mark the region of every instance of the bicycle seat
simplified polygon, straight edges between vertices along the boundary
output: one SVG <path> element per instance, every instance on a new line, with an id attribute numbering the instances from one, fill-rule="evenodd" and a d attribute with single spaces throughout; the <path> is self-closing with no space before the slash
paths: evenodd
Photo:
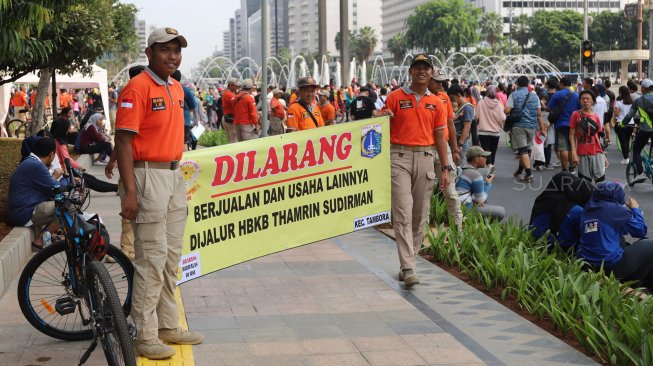
<path id="1" fill-rule="evenodd" d="M 81 213 L 76 213 L 74 218 L 73 229 L 76 235 L 86 235 L 95 231 L 96 231 L 97 227 L 94 223 L 90 223 L 86 221 Z"/>

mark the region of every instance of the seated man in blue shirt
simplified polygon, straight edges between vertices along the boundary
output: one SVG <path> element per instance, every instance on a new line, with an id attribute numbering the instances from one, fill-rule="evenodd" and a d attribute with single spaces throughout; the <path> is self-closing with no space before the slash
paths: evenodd
<path id="1" fill-rule="evenodd" d="M 487 158 L 492 153 L 484 151 L 480 146 L 472 146 L 466 152 L 466 157 L 467 161 L 462 167 L 462 172 L 456 183 L 456 188 L 460 198 L 461 204 L 469 208 L 474 208 L 484 216 L 501 221 L 505 216 L 505 210 L 502 206 L 488 205 L 487 200 L 488 194 L 492 186 L 493 176 L 485 177 L 478 169 L 487 167 Z"/>
<path id="2" fill-rule="evenodd" d="M 54 172 L 57 176 L 52 176 L 48 169 L 56 157 L 55 152 L 55 143 L 53 139 L 44 137 L 36 141 L 29 156 L 21 162 L 10 178 L 9 189 L 9 199 L 10 219 L 12 224 L 18 226 L 33 227 L 35 236 L 34 246 L 39 250 L 43 245 L 43 239 L 40 234 L 43 226 L 48 225 L 49 232 L 57 232 L 58 226 L 55 216 L 55 203 L 51 200 L 53 187 L 59 184 L 56 179 L 62 174 L 59 169 Z"/>

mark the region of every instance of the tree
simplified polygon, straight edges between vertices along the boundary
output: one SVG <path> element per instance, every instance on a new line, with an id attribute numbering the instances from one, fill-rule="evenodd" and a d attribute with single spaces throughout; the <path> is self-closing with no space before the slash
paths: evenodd
<path id="1" fill-rule="evenodd" d="M 526 14 L 522 14 L 512 19 L 512 23 L 511 36 L 517 43 L 521 49 L 522 54 L 526 53 L 526 48 L 532 37 L 530 29 L 530 20 Z"/>
<path id="2" fill-rule="evenodd" d="M 349 30 L 349 48 L 350 62 L 352 56 L 356 55 L 357 47 L 357 41 L 356 32 L 351 30 Z M 340 32 L 337 32 L 334 40 L 336 48 L 340 53 L 341 51 L 341 39 Z"/>
<path id="3" fill-rule="evenodd" d="M 358 31 L 355 36 L 356 49 L 357 53 L 356 54 L 359 59 L 363 61 L 367 62 L 378 42 L 375 32 L 373 28 L 369 26 L 365 26 Z"/>
<path id="4" fill-rule="evenodd" d="M 579 53 L 579 47 L 583 32 L 583 15 L 574 10 L 553 11 L 545 11 L 541 10 L 536 12 L 531 20 L 531 30 L 534 46 L 531 48 L 533 53 L 556 64 L 560 65 L 564 63 L 573 64 L 572 60 L 576 60 Z"/>
<path id="5" fill-rule="evenodd" d="M 494 52 L 496 43 L 503 37 L 503 19 L 498 13 L 494 12 L 487 12 L 482 15 L 480 23 L 481 23 L 480 31 L 485 37 L 486 41 L 490 44 L 490 47 Z"/>
<path id="6" fill-rule="evenodd" d="M 399 33 L 394 36 L 388 41 L 387 49 L 393 56 L 393 60 L 395 65 L 399 65 L 403 60 L 407 52 L 407 49 L 405 36 L 403 33 Z"/>
<path id="7" fill-rule="evenodd" d="M 589 39 L 593 42 L 594 50 L 618 50 L 637 49 L 637 23 L 636 19 L 627 19 L 620 13 L 613 13 L 609 11 L 605 11 L 597 14 L 592 14 L 593 20 L 589 28 Z M 649 35 L 648 26 L 648 12 L 643 12 L 643 39 L 647 40 Z"/>
<path id="8" fill-rule="evenodd" d="M 133 25 L 135 22 L 138 10 L 135 5 L 131 4 L 115 3 L 113 6 L 113 21 L 115 38 L 114 45 L 110 50 L 97 61 L 98 65 L 107 69 L 109 79 L 116 75 L 123 67 L 132 63 L 138 56 L 140 52 L 140 48 L 138 36 Z"/>
<path id="9" fill-rule="evenodd" d="M 478 41 L 479 36 L 477 32 L 479 24 L 480 9 L 474 5 L 463 0 L 434 0 L 417 7 L 412 15 L 408 17 L 406 39 L 408 46 L 434 54 L 438 52 L 446 57 L 450 53 L 451 49 L 460 50 L 460 48 L 475 45 Z"/>
<path id="10" fill-rule="evenodd" d="M 36 69 L 33 65 L 40 65 L 47 62 L 48 56 L 53 51 L 53 44 L 51 40 L 40 37 L 44 27 L 52 22 L 57 14 L 67 7 L 69 3 L 74 3 L 78 1 L 38 0 L 0 0 L 0 85 L 13 81 Z"/>

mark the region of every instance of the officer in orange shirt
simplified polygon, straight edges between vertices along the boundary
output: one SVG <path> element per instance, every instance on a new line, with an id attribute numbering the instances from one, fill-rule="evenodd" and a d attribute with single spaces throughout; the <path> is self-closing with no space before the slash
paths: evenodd
<path id="1" fill-rule="evenodd" d="M 270 122 L 270 135 L 276 135 L 284 133 L 285 128 L 284 125 L 286 122 L 286 112 L 281 100 L 284 94 L 282 90 L 278 89 L 274 89 L 272 92 L 273 96 L 270 102 Z"/>
<path id="2" fill-rule="evenodd" d="M 173 28 L 157 28 L 150 33 L 145 51 L 149 61 L 148 67 L 129 81 L 119 96 L 115 136 L 117 160 L 122 183 L 122 207 L 120 215 L 132 222 L 135 252 L 132 307 L 130 312 L 138 329 L 134 346 L 137 354 L 152 359 L 169 358 L 175 354 L 175 349 L 161 342 L 181 344 L 199 344 L 204 339 L 201 334 L 184 330 L 179 327 L 179 312 L 174 294 L 177 280 L 177 269 L 182 251 L 183 237 L 187 216 L 187 205 L 185 183 L 178 165 L 184 149 L 184 94 L 181 84 L 170 77 L 179 66 L 182 58 L 181 50 L 188 45 L 186 39 Z"/>
<path id="3" fill-rule="evenodd" d="M 229 139 L 229 143 L 233 143 L 238 142 L 238 140 L 236 128 L 233 123 L 234 117 L 233 113 L 234 111 L 234 102 L 238 89 L 238 82 L 235 78 L 230 78 L 227 83 L 227 89 L 223 92 L 221 101 L 222 99 L 224 118 L 224 122 L 222 125 L 227 133 Z"/>
<path id="4" fill-rule="evenodd" d="M 327 90 L 323 90 L 319 92 L 319 108 L 322 115 L 322 118 L 326 126 L 334 124 L 336 115 L 334 106 L 329 102 L 330 92 Z"/>
<path id="5" fill-rule="evenodd" d="M 311 77 L 304 77 L 299 80 L 297 84 L 298 92 L 298 96 L 297 101 L 288 107 L 287 120 L 287 132 L 291 132 L 295 131 L 315 128 L 324 126 L 324 122 L 319 109 L 315 103 L 316 93 L 318 86 L 315 80 Z"/>
<path id="6" fill-rule="evenodd" d="M 436 175 L 433 168 L 434 145 L 442 163 L 443 170 L 453 171 L 448 159 L 445 132 L 448 114 L 441 100 L 426 88 L 435 68 L 429 58 L 422 53 L 413 59 L 410 66 L 411 83 L 390 93 L 380 114 L 391 116 L 390 123 L 392 193 L 392 215 L 400 262 L 399 280 L 408 288 L 420 282 L 415 270 L 416 257 L 421 247 L 433 188 Z M 450 176 L 443 173 L 440 183 L 440 189 L 444 190 L 449 184 Z"/>
<path id="7" fill-rule="evenodd" d="M 14 95 L 12 99 L 14 107 L 14 112 L 22 121 L 26 121 L 27 115 L 25 114 L 29 111 L 28 98 L 26 92 L 26 87 L 22 84 Z"/>
<path id="8" fill-rule="evenodd" d="M 447 126 L 445 135 L 449 143 L 447 146 L 448 161 L 457 164 L 460 157 L 455 132 L 450 132 L 455 130 L 453 119 L 454 114 L 450 99 L 443 87 L 443 81 L 449 80 L 443 70 L 434 67 L 434 74 L 429 81 L 428 87 L 429 91 L 441 99 L 442 103 L 446 106 L 447 114 Z M 449 215 L 454 218 L 454 222 L 458 230 L 462 230 L 462 225 L 463 215 L 458 193 L 455 186 L 457 175 L 457 171 L 454 169 L 448 172 L 450 176 L 450 180 L 449 184 L 443 192 Z M 439 180 L 442 174 L 448 173 L 442 170 L 442 166 L 438 156 L 434 156 L 434 168 Z"/>
<path id="9" fill-rule="evenodd" d="M 60 109 L 67 108 L 72 108 L 73 106 L 73 101 L 71 95 L 67 93 L 66 89 L 60 89 L 59 101 L 60 105 Z"/>
<path id="10" fill-rule="evenodd" d="M 240 93 L 236 97 L 234 101 L 234 125 L 237 131 L 238 141 L 245 141 L 255 139 L 259 137 L 258 132 L 258 116 L 255 99 L 251 94 L 254 89 L 253 83 L 247 81 L 242 84 Z"/>

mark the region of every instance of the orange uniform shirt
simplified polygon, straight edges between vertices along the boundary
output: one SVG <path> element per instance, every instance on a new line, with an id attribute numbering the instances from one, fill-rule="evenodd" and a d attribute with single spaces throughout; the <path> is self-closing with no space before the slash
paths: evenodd
<path id="1" fill-rule="evenodd" d="M 30 98 L 30 103 L 33 108 L 34 105 L 36 100 L 37 94 L 37 92 L 35 91 L 31 93 Z M 49 96 L 46 96 L 45 101 L 45 107 L 48 108 L 50 107 Z"/>
<path id="2" fill-rule="evenodd" d="M 248 93 L 242 92 L 235 97 L 234 103 L 234 124 L 258 124 L 258 116 L 254 97 Z"/>
<path id="3" fill-rule="evenodd" d="M 27 107 L 28 105 L 27 100 L 27 96 L 25 92 L 19 90 L 14 94 L 13 99 L 13 103 L 14 107 Z"/>
<path id="4" fill-rule="evenodd" d="M 435 129 L 442 129 L 446 127 L 447 117 L 446 110 L 440 98 L 430 93 L 424 95 L 418 102 L 414 93 L 407 93 L 403 87 L 390 93 L 387 97 L 385 105 L 382 111 L 389 110 L 393 111 L 394 117 L 390 119 L 390 140 L 392 144 L 399 144 L 409 146 L 430 146 L 435 144 L 434 133 Z"/>
<path id="5" fill-rule="evenodd" d="M 284 119 L 284 109 L 282 105 L 277 98 L 272 98 L 270 102 L 270 106 L 272 115 L 280 119 Z"/>
<path id="6" fill-rule="evenodd" d="M 169 77 L 167 81 L 168 85 L 146 67 L 145 71 L 131 79 L 120 94 L 117 105 L 116 130 L 124 130 L 136 132 L 132 141 L 133 159 L 137 160 L 159 162 L 168 162 L 181 159 L 184 147 L 184 93 L 181 84 Z"/>
<path id="7" fill-rule="evenodd" d="M 447 93 L 443 91 L 440 91 L 435 94 L 441 99 L 441 100 L 444 105 L 445 105 L 447 114 L 447 119 L 452 118 L 453 120 L 454 115 L 453 108 L 449 97 Z M 449 138 L 449 134 L 448 125 L 445 124 L 445 138 L 448 142 Z"/>
<path id="8" fill-rule="evenodd" d="M 313 111 L 312 113 L 317 123 L 317 127 L 313 120 L 310 116 L 308 111 L 299 103 L 294 103 L 288 108 L 287 125 L 289 128 L 293 128 L 297 130 L 303 130 L 315 128 L 324 126 L 324 122 L 321 115 L 319 108 L 313 103 Z"/>
<path id="9" fill-rule="evenodd" d="M 231 90 L 227 89 L 223 92 L 222 96 L 223 112 L 226 115 L 233 115 L 234 109 L 234 103 L 235 95 Z"/>
<path id="10" fill-rule="evenodd" d="M 59 96 L 60 106 L 60 108 L 72 107 L 73 103 L 73 101 L 72 96 L 68 93 L 64 93 Z"/>
<path id="11" fill-rule="evenodd" d="M 334 106 L 330 103 L 328 103 L 324 106 L 319 104 L 320 113 L 321 111 L 323 121 L 334 120 L 335 118 L 335 110 Z"/>
<path id="12" fill-rule="evenodd" d="M 290 96 L 289 101 L 289 105 L 291 105 L 295 103 L 298 97 L 299 96 L 295 93 L 292 93 Z"/>

